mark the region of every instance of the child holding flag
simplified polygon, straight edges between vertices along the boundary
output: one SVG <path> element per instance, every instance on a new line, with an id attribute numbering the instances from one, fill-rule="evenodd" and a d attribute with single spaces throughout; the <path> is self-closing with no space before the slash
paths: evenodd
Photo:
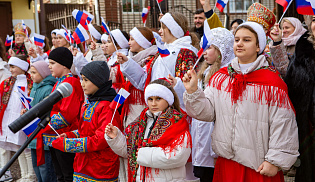
<path id="1" fill-rule="evenodd" d="M 37 61 L 31 65 L 30 71 L 31 77 L 33 81 L 33 87 L 31 91 L 30 96 L 33 100 L 30 104 L 32 107 L 48 96 L 51 92 L 57 80 L 52 76 L 49 68 L 47 63 L 44 61 Z M 45 146 L 45 164 L 38 166 L 37 165 L 36 145 L 37 141 L 35 138 L 29 145 L 29 147 L 31 150 L 32 158 L 32 162 L 35 173 L 38 180 L 38 182 L 56 182 L 56 176 L 53 167 L 51 157 L 48 146 Z M 26 112 L 26 109 L 21 112 Z"/>
<path id="2" fill-rule="evenodd" d="M 66 82 L 72 85 L 73 89 L 72 94 L 68 97 L 64 98 L 55 104 L 52 109 L 51 114 L 51 121 L 49 122 L 50 126 L 56 130 L 59 134 L 77 129 L 80 109 L 84 99 L 84 96 L 82 88 L 80 84 L 80 80 L 77 76 L 73 76 L 70 70 L 73 63 L 73 56 L 69 49 L 62 47 L 58 47 L 52 51 L 49 55 L 49 68 L 53 76 L 57 78 L 58 80 L 53 89 L 53 92 L 61 83 Z M 54 167 L 57 177 L 58 181 L 73 182 L 73 163 L 75 154 L 60 151 L 51 147 L 51 142 L 57 138 L 57 134 L 47 126 L 43 132 L 43 137 L 37 137 L 37 145 L 39 145 L 38 149 L 37 158 L 37 164 L 40 165 L 44 163 L 43 158 L 43 145 L 42 147 L 43 141 L 45 145 L 50 146 L 50 150 Z"/>
<path id="3" fill-rule="evenodd" d="M 107 124 L 105 131 L 105 138 L 109 145 L 116 154 L 128 159 L 128 182 L 153 181 L 159 182 L 162 181 L 185 181 L 186 175 L 185 165 L 191 153 L 191 137 L 189 133 L 189 126 L 185 116 L 181 113 L 179 103 L 179 98 L 170 84 L 161 78 L 150 83 L 145 90 L 145 101 L 149 107 L 144 109 L 138 118 L 125 129 L 126 136 L 116 127 L 111 124 Z"/>
<path id="4" fill-rule="evenodd" d="M 29 64 L 26 59 L 27 57 L 22 55 L 18 55 L 18 56 L 10 58 L 8 63 L 10 66 L 10 71 L 12 76 L 6 79 L 1 83 L 0 88 L 1 101 L 0 106 L 0 148 L 3 149 L 0 156 L 1 168 L 10 160 L 11 156 L 11 151 L 17 151 L 20 147 L 26 140 L 26 135 L 21 131 L 13 134 L 7 126 L 20 117 L 20 113 L 23 108 L 18 92 L 18 86 L 25 92 L 25 95 L 29 95 L 32 88 L 33 83 L 28 73 L 27 72 L 29 68 Z M 32 180 L 35 175 L 32 166 L 31 153 L 29 149 L 26 149 L 18 158 L 20 166 L 22 180 Z M 6 175 L 10 176 L 9 171 Z"/>
<path id="5" fill-rule="evenodd" d="M 81 71 L 82 80 L 81 84 L 86 95 L 87 95 L 87 99 L 81 109 L 79 124 L 78 130 L 64 133 L 56 140 L 51 143 L 53 147 L 64 152 L 77 153 L 74 162 L 74 173 L 73 180 L 74 182 L 87 181 L 118 181 L 119 163 L 119 157 L 111 149 L 104 138 L 105 130 L 105 126 L 109 124 L 113 116 L 112 124 L 120 128 L 121 128 L 120 118 L 118 112 L 114 112 L 115 108 L 111 108 L 110 104 L 117 94 L 112 87 L 112 83 L 109 79 L 110 73 L 109 69 L 105 61 L 94 61 L 87 64 Z"/>

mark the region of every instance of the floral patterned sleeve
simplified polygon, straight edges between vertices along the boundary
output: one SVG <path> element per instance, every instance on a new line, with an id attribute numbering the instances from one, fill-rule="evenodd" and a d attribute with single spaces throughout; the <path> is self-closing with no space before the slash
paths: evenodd
<path id="1" fill-rule="evenodd" d="M 178 55 L 176 64 L 175 69 L 175 77 L 177 77 L 182 78 L 188 70 L 192 69 L 197 59 L 197 58 L 196 54 L 192 51 L 188 49 L 182 48 L 184 49 L 181 49 Z"/>
<path id="2" fill-rule="evenodd" d="M 270 46 L 270 50 L 273 63 L 276 69 L 278 70 L 282 77 L 283 78 L 285 77 L 289 63 L 289 59 L 284 45 L 283 42 L 281 44 L 274 46 L 271 43 Z"/>

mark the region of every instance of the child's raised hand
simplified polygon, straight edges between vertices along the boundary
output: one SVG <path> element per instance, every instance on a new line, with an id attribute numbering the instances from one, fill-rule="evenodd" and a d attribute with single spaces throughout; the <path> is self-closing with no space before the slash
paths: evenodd
<path id="1" fill-rule="evenodd" d="M 63 133 L 56 137 L 57 138 L 61 138 L 59 137 L 67 138 L 67 137 L 66 133 Z"/>
<path id="2" fill-rule="evenodd" d="M 90 49 L 93 50 L 97 49 L 96 48 L 96 43 L 92 40 L 90 45 Z"/>
<path id="3" fill-rule="evenodd" d="M 128 60 L 127 56 L 119 52 L 116 53 L 117 57 L 117 62 L 120 64 L 122 64 L 128 61 Z"/>
<path id="4" fill-rule="evenodd" d="M 184 76 L 182 79 L 184 85 L 188 94 L 191 94 L 195 92 L 196 90 L 197 92 L 198 86 L 198 80 L 197 75 L 195 71 L 196 70 L 189 70 Z"/>
<path id="5" fill-rule="evenodd" d="M 34 58 L 38 57 L 37 56 L 34 49 L 31 47 L 30 48 L 28 54 Z"/>
<path id="6" fill-rule="evenodd" d="M 279 167 L 278 169 L 278 167 L 272 164 L 267 161 L 264 161 L 259 167 L 256 171 L 257 172 L 258 172 L 262 175 L 264 175 L 270 177 L 275 176 L 278 172 Z"/>
<path id="7" fill-rule="evenodd" d="M 177 83 L 177 79 L 175 78 L 170 74 L 167 76 L 167 79 L 170 83 L 172 87 L 175 87 Z"/>
<path id="8" fill-rule="evenodd" d="M 24 115 L 22 114 L 26 113 L 27 109 L 22 109 L 20 113 L 20 115 Z"/>
<path id="9" fill-rule="evenodd" d="M 106 126 L 105 131 L 106 135 L 112 139 L 116 138 L 118 133 L 118 132 L 117 128 L 113 126 L 114 125 L 110 123 Z"/>

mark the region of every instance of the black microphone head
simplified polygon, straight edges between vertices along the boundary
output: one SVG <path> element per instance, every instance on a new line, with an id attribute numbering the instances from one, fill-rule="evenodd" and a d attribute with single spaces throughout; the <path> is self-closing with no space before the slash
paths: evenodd
<path id="1" fill-rule="evenodd" d="M 73 87 L 71 86 L 72 85 L 66 82 L 65 82 L 63 83 L 62 83 L 58 86 L 56 90 L 61 93 L 61 94 L 63 97 L 64 98 L 70 96 L 73 91 Z"/>

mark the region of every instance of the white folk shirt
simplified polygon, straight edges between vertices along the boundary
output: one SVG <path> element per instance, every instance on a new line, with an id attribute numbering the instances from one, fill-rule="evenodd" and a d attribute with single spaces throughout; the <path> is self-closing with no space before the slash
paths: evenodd
<path id="1" fill-rule="evenodd" d="M 27 92 L 27 82 L 26 75 L 18 75 L 15 83 L 12 90 L 9 101 L 3 116 L 2 125 L 2 135 L 0 135 L 0 148 L 7 150 L 13 151 L 17 151 L 20 146 L 25 142 L 27 137 L 26 137 L 25 133 L 21 130 L 18 132 L 14 134 L 8 127 L 8 125 L 15 121 L 16 119 L 20 117 L 20 113 L 23 108 L 24 108 L 19 98 L 17 87 L 18 86 L 23 86 L 26 88 L 25 92 Z"/>

